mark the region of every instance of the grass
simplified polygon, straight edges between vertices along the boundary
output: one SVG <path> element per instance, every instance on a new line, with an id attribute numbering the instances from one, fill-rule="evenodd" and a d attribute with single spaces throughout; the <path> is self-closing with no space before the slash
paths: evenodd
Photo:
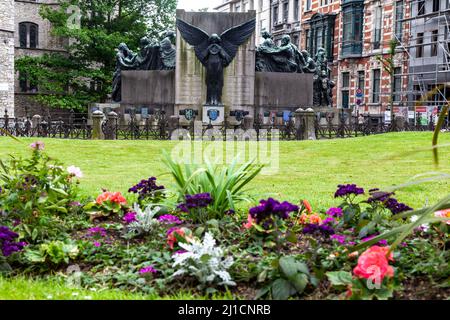
<path id="1" fill-rule="evenodd" d="M 168 296 L 160 297 L 156 295 L 151 295 L 137 294 L 119 290 L 83 290 L 73 287 L 67 286 L 62 278 L 52 277 L 41 279 L 33 279 L 22 277 L 16 277 L 12 279 L 2 278 L 0 275 L 0 300 L 173 300 L 212 299 L 208 297 L 194 296 L 189 292 L 181 292 L 174 296 Z M 230 294 L 216 295 L 211 298 L 223 300 L 233 298 Z"/>
<path id="2" fill-rule="evenodd" d="M 406 183 L 415 175 L 435 171 L 450 174 L 450 149 L 446 147 L 440 150 L 440 166 L 437 170 L 433 164 L 431 146 L 432 133 L 411 133 L 407 132 L 341 140 L 331 140 L 296 142 L 280 142 L 280 169 L 276 175 L 260 175 L 250 185 L 256 194 L 273 195 L 278 198 L 297 202 L 301 199 L 308 198 L 315 209 L 324 209 L 337 203 L 332 197 L 337 185 L 343 183 L 355 183 L 367 189 L 378 187 L 383 188 Z M 46 150 L 50 155 L 58 158 L 67 166 L 71 165 L 80 166 L 85 175 L 80 186 L 84 195 L 97 195 L 103 188 L 126 193 L 129 187 L 144 178 L 156 175 L 164 186 L 173 183 L 168 175 L 162 175 L 168 171 L 161 161 L 161 149 L 171 150 L 175 143 L 168 141 L 84 141 L 43 139 L 46 144 Z M 401 200 L 416 208 L 422 207 L 427 203 L 432 203 L 447 194 L 450 189 L 450 181 L 446 180 L 407 187 L 396 194 Z M 4 160 L 9 153 L 26 156 L 29 151 L 28 146 L 34 139 L 22 139 L 22 144 L 7 138 L 0 138 L 0 158 Z M 450 143 L 450 134 L 441 134 L 441 144 Z"/>
<path id="3" fill-rule="evenodd" d="M 338 183 L 355 183 L 368 189 L 377 187 L 382 188 L 404 184 L 416 175 L 435 171 L 450 174 L 450 151 L 448 147 L 440 148 L 440 168 L 434 168 L 431 147 L 432 133 L 395 133 L 390 134 L 350 139 L 295 142 L 280 142 L 280 167 L 277 175 L 260 175 L 249 186 L 257 194 L 269 194 L 283 200 L 297 202 L 301 199 L 307 198 L 317 210 L 324 210 L 330 206 L 339 204 L 332 197 Z M 164 141 L 83 141 L 48 139 L 42 139 L 45 143 L 48 154 L 58 158 L 67 166 L 71 165 L 80 166 L 85 175 L 81 184 L 81 192 L 85 195 L 95 196 L 104 188 L 115 191 L 127 192 L 128 188 L 143 178 L 157 176 L 161 183 L 167 185 L 173 183 L 168 175 L 163 175 L 167 170 L 160 159 L 162 149 L 170 150 L 176 142 Z M 22 278 L 6 279 L 0 278 L 0 299 L 160 299 L 160 297 L 135 294 L 118 290 L 93 292 L 67 287 L 60 278 L 34 279 Z M 448 195 L 450 188 L 450 180 L 441 180 L 407 187 L 397 193 L 398 199 L 417 209 Z M 0 140 L 0 159 L 6 159 L 8 154 L 25 157 L 29 152 L 28 145 L 36 139 L 22 139 L 19 143 L 3 136 Z M 182 293 L 165 299 L 200 299 L 203 297 L 194 297 L 189 293 Z M 441 144 L 450 144 L 450 134 L 441 134 Z M 226 295 L 218 298 L 233 298 Z"/>

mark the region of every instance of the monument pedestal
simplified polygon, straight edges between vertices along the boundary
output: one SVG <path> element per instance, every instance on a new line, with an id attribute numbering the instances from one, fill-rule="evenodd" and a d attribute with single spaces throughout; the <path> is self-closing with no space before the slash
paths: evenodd
<path id="1" fill-rule="evenodd" d="M 224 123 L 225 119 L 225 108 L 222 104 L 222 106 L 218 105 L 204 105 L 203 108 L 202 117 L 203 123 L 207 124 L 216 125 L 221 125 Z"/>

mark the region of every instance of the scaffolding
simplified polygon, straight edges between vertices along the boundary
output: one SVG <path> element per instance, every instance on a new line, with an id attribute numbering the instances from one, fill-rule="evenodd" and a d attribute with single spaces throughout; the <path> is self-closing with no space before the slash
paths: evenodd
<path id="1" fill-rule="evenodd" d="M 414 111 L 414 122 L 419 122 L 418 113 L 426 113 L 430 121 L 435 120 L 444 105 L 448 105 L 450 98 L 450 0 L 403 0 L 402 5 L 403 19 L 400 19 L 402 32 L 400 38 L 395 27 L 393 29 L 393 35 L 399 44 L 397 48 L 402 66 L 406 64 L 408 72 L 395 75 L 402 78 L 402 86 L 407 83 L 407 91 L 394 92 L 402 96 L 402 105 L 408 107 L 408 111 Z"/>

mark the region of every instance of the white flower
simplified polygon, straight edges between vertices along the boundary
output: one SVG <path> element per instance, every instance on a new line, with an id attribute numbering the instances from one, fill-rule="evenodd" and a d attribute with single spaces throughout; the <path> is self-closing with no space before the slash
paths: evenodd
<path id="1" fill-rule="evenodd" d="M 71 166 L 67 168 L 68 173 L 78 178 L 82 178 L 83 176 L 83 174 L 80 168 L 73 166 Z"/>
<path id="2" fill-rule="evenodd" d="M 224 250 L 221 248 L 216 246 L 216 241 L 211 234 L 207 232 L 204 237 L 203 242 L 201 242 L 197 239 L 193 239 L 190 243 L 179 243 L 180 247 L 184 249 L 187 252 L 174 254 L 172 257 L 174 260 L 173 267 L 178 267 L 179 269 L 173 276 L 188 274 L 196 277 L 203 284 L 216 282 L 220 285 L 227 285 L 231 286 L 236 284 L 232 279 L 227 270 L 231 267 L 234 261 L 232 256 L 224 257 Z"/>

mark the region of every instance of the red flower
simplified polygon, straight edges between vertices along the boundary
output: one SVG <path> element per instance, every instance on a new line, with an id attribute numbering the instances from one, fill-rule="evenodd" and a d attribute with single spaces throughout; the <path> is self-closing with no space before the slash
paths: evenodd
<path id="1" fill-rule="evenodd" d="M 358 260 L 358 264 L 353 271 L 354 275 L 360 278 L 368 279 L 372 279 L 377 278 L 381 281 L 386 277 L 391 277 L 394 275 L 394 271 L 393 267 L 389 265 L 389 261 L 393 261 L 393 256 L 392 251 L 388 258 L 387 255 L 389 251 L 388 247 L 373 246 L 367 250 L 360 256 Z"/>
<path id="2" fill-rule="evenodd" d="M 183 229 L 173 229 L 168 235 L 167 239 L 167 243 L 170 249 L 173 250 L 176 243 L 178 241 L 176 235 L 177 234 L 182 237 L 184 238 L 186 235 Z"/>

